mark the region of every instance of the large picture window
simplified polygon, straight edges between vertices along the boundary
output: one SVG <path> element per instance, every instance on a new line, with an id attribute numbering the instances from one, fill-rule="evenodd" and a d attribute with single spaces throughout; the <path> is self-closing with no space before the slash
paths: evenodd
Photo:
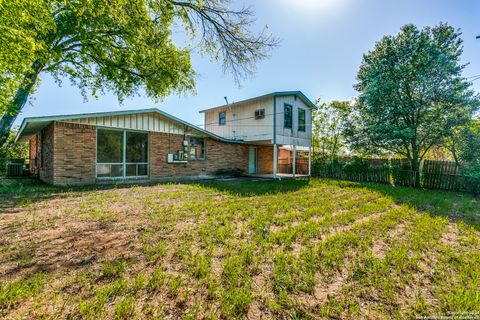
<path id="1" fill-rule="evenodd" d="M 148 133 L 122 130 L 104 129 L 97 129 L 97 177 L 102 178 L 135 177 L 148 176 Z"/>
<path id="2" fill-rule="evenodd" d="M 284 104 L 284 128 L 291 129 L 292 129 L 292 106 L 288 104 Z"/>

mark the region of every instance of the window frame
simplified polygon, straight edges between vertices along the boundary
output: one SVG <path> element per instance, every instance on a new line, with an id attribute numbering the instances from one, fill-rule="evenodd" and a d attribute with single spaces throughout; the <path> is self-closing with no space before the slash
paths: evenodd
<path id="1" fill-rule="evenodd" d="M 189 136 L 189 146 L 188 155 L 187 159 L 193 161 L 202 161 L 206 160 L 207 146 L 207 139 L 203 137 L 193 136 Z M 202 146 L 203 152 L 203 157 L 199 158 L 192 158 L 191 155 L 192 143 L 192 139 L 198 139 L 203 140 L 203 148 Z"/>
<path id="2" fill-rule="evenodd" d="M 149 178 L 150 174 L 150 146 L 151 142 L 150 133 L 147 131 L 138 130 L 134 130 L 119 128 L 98 126 L 96 127 L 95 148 L 95 175 L 96 179 L 103 180 L 110 180 L 133 179 L 142 179 Z M 110 163 L 98 162 L 98 130 L 104 130 L 119 131 L 123 132 L 122 137 L 122 163 Z M 147 135 L 147 162 L 126 162 L 126 138 L 127 132 L 132 132 L 143 133 Z M 119 165 L 122 164 L 122 176 L 106 177 L 98 177 L 98 165 Z M 127 175 L 127 165 L 131 165 L 133 164 L 137 164 L 136 172 L 138 172 L 138 165 L 147 165 L 146 175 L 139 175 L 131 176 Z"/>
<path id="3" fill-rule="evenodd" d="M 218 122 L 220 126 L 226 125 L 226 111 L 222 111 L 220 112 L 219 113 L 219 117 Z M 223 122 L 222 121 L 223 118 Z M 223 114 L 223 117 L 222 116 Z"/>
<path id="4" fill-rule="evenodd" d="M 306 110 L 302 108 L 298 108 L 298 129 L 296 129 L 300 132 L 306 132 Z M 303 122 L 301 126 L 300 119 L 300 115 L 303 111 Z"/>
<path id="5" fill-rule="evenodd" d="M 293 128 L 293 106 L 287 103 L 284 103 L 284 111 L 283 109 L 284 117 L 284 121 L 283 125 L 284 129 L 288 129 L 292 130 Z M 290 115 L 289 120 L 289 126 L 287 125 L 287 108 L 290 108 L 290 110 L 288 113 Z"/>

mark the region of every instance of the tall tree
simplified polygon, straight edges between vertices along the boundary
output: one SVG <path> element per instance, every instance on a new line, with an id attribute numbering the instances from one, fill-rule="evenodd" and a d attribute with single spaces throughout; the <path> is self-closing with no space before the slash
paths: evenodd
<path id="1" fill-rule="evenodd" d="M 465 65 L 460 62 L 463 49 L 459 31 L 444 23 L 432 28 L 426 27 L 421 30 L 410 24 L 402 27 L 400 33 L 394 36 L 386 36 L 376 44 L 373 50 L 364 55 L 357 77 L 358 81 L 355 87 L 360 94 L 354 108 L 350 130 L 354 132 L 350 141 L 354 148 L 370 151 L 387 151 L 410 158 L 412 170 L 418 171 L 420 162 L 431 147 L 441 142 L 450 133 L 453 128 L 469 121 L 479 106 L 479 98 L 471 88 L 471 84 L 461 76 Z"/>
<path id="2" fill-rule="evenodd" d="M 278 44 L 278 40 L 264 30 L 258 34 L 250 32 L 255 20 L 251 8 L 232 9 L 229 0 L 4 0 L 0 0 L 0 115 L 0 147 L 6 140 L 11 126 L 39 81 L 41 73 L 49 73 L 60 82 L 65 77 L 79 87 L 84 97 L 89 90 L 94 96 L 107 90 L 115 93 L 119 99 L 138 94 L 141 88 L 152 99 L 157 100 L 171 93 L 181 93 L 193 90 L 195 73 L 191 65 L 189 47 L 200 48 L 201 53 L 211 55 L 213 59 L 221 61 L 226 71 L 231 71 L 236 81 L 252 73 L 258 61 L 267 57 L 269 50 Z M 181 26 L 190 39 L 187 47 L 177 46 L 172 39 L 172 31 Z"/>
<path id="3" fill-rule="evenodd" d="M 345 142 L 343 134 L 346 121 L 350 107 L 350 103 L 347 101 L 333 101 L 326 103 L 322 103 L 318 99 L 316 102 L 318 109 L 313 115 L 312 143 L 314 152 L 319 153 L 322 157 L 329 158 L 333 158 L 337 156 L 344 146 Z"/>

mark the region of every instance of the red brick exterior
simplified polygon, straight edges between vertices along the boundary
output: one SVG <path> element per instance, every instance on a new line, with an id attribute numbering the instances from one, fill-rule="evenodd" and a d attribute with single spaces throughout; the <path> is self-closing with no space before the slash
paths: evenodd
<path id="1" fill-rule="evenodd" d="M 273 153 L 274 149 L 273 146 L 258 146 L 257 149 L 257 153 L 258 159 L 257 163 L 258 167 L 257 170 L 259 174 L 272 174 L 273 172 Z"/>
<path id="2" fill-rule="evenodd" d="M 73 184 L 90 184 L 96 181 L 96 126 L 59 122 L 55 122 L 54 127 L 54 184 L 68 185 Z"/>
<path id="3" fill-rule="evenodd" d="M 38 169 L 38 163 L 37 159 L 38 157 L 38 150 L 39 146 L 38 139 L 38 134 L 37 134 L 30 139 L 29 144 L 29 169 L 30 173 L 34 175 L 38 175 L 39 174 Z"/>
<path id="4" fill-rule="evenodd" d="M 45 182 L 50 183 L 54 183 L 53 169 L 54 167 L 54 126 L 52 125 L 42 130 L 38 136 L 39 148 L 38 169 L 40 179 Z"/>
<path id="5" fill-rule="evenodd" d="M 59 185 L 90 184 L 99 181 L 96 177 L 96 126 L 61 122 L 55 122 L 30 140 L 30 153 L 37 159 L 39 178 L 48 183 Z M 184 177 L 194 177 L 224 175 L 244 173 L 248 172 L 248 145 L 222 142 L 209 138 L 205 138 L 206 148 L 206 160 L 190 160 L 185 164 L 175 164 L 167 162 L 167 155 L 183 148 L 184 135 L 150 132 L 149 137 L 150 148 L 149 161 L 150 166 L 149 179 L 154 180 L 177 179 Z M 265 151 L 273 148 L 265 146 Z"/>
<path id="6" fill-rule="evenodd" d="M 167 157 L 169 153 L 174 153 L 178 150 L 183 150 L 184 135 L 177 135 L 165 133 L 150 132 L 150 179 L 159 179 L 173 177 L 207 176 L 226 175 L 237 173 L 246 173 L 248 169 L 248 146 L 242 144 L 226 143 L 207 138 L 206 141 L 206 160 L 190 160 L 185 164 L 167 162 Z"/>

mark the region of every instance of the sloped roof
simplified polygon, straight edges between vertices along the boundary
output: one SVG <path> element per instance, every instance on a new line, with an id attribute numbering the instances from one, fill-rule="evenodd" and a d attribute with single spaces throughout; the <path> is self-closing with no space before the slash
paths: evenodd
<path id="1" fill-rule="evenodd" d="M 304 94 L 300 91 L 281 91 L 277 92 L 274 92 L 259 96 L 240 101 L 211 108 L 201 110 L 200 113 L 203 113 L 207 111 L 219 108 L 230 106 L 245 104 L 251 102 L 267 98 L 277 96 L 287 96 L 292 95 L 296 96 L 302 100 L 305 104 L 315 110 L 317 110 L 318 109 L 316 105 Z"/>
<path id="2" fill-rule="evenodd" d="M 60 115 L 51 116 L 31 117 L 24 118 L 16 136 L 15 141 L 25 141 L 35 134 L 55 121 L 64 121 L 89 118 L 103 117 L 125 115 L 129 115 L 149 113 L 156 113 L 172 121 L 183 125 L 214 139 L 225 142 L 234 143 L 243 143 L 243 141 L 239 140 L 226 139 L 192 124 L 178 118 L 156 108 L 147 108 L 149 109 L 127 110 L 109 112 L 89 113 L 80 114 Z"/>

